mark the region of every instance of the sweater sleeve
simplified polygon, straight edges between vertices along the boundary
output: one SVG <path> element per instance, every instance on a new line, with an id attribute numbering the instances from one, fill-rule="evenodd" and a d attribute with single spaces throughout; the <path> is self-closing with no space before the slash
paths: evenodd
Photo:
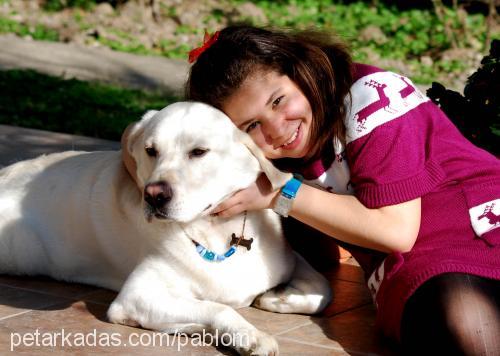
<path id="1" fill-rule="evenodd" d="M 346 151 L 351 173 L 351 182 L 358 198 L 366 207 L 373 208 L 397 204 L 417 198 L 431 191 L 444 180 L 444 173 L 439 164 L 434 158 L 434 149 L 432 141 L 433 131 L 433 111 L 440 110 L 414 87 L 409 79 L 390 72 L 378 72 L 363 77 L 354 83 L 351 93 L 350 111 L 346 119 L 347 143 Z"/>

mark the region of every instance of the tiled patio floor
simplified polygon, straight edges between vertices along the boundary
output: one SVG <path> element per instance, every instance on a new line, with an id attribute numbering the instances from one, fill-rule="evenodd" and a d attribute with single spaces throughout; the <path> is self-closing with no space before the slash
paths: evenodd
<path id="1" fill-rule="evenodd" d="M 111 324 L 106 321 L 105 314 L 108 306 L 116 294 L 110 291 L 85 285 L 62 283 L 45 278 L 15 277 L 0 275 L 0 355 L 14 354 L 10 350 L 29 355 L 86 354 L 155 355 L 234 355 L 233 351 L 225 347 L 201 346 L 193 340 L 180 337 L 163 341 L 163 345 L 149 346 L 153 339 L 153 332 L 124 326 Z M 374 324 L 375 313 L 369 293 L 364 284 L 362 270 L 353 263 L 342 263 L 324 273 L 331 282 L 334 293 L 333 302 L 322 315 L 313 317 L 302 315 L 275 314 L 252 308 L 245 308 L 238 310 L 244 317 L 258 328 L 275 336 L 278 341 L 281 355 L 396 355 L 395 349 L 378 336 Z M 9 127 L 0 125 L 0 166 L 44 153 L 69 149 L 115 149 L 119 147 L 118 143 Z M 69 333 L 71 337 L 63 340 Z M 141 341 L 142 346 L 136 346 Z"/>

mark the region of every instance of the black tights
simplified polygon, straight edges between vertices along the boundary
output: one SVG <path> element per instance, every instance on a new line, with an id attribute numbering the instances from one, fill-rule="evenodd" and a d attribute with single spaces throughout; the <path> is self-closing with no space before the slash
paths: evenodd
<path id="1" fill-rule="evenodd" d="M 422 285 L 409 300 L 405 308 L 401 329 L 402 346 L 405 355 L 500 355 L 500 281 L 465 274 L 447 273 L 433 278 Z"/>

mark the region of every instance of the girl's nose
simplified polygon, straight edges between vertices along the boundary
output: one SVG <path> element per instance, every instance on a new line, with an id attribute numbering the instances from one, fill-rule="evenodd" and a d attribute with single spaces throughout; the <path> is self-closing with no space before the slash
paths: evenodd
<path id="1" fill-rule="evenodd" d="M 265 119 L 263 123 L 262 128 L 264 134 L 268 140 L 273 140 L 282 137 L 284 134 L 285 128 L 284 115 L 275 114 Z"/>

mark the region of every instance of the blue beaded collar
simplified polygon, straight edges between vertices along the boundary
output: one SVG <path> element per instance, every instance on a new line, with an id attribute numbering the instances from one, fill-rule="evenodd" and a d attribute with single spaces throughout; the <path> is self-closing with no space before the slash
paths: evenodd
<path id="1" fill-rule="evenodd" d="M 221 255 L 216 253 L 216 252 L 209 250 L 203 246 L 195 242 L 196 248 L 196 250 L 201 257 L 206 260 L 213 262 L 218 262 L 223 261 L 227 258 L 233 255 L 236 251 L 236 247 L 235 245 L 231 245 L 229 249 L 223 254 Z"/>
<path id="2" fill-rule="evenodd" d="M 212 262 L 219 262 L 223 261 L 233 255 L 236 251 L 238 246 L 242 246 L 247 248 L 247 250 L 251 250 L 251 245 L 253 241 L 253 238 L 249 239 L 244 239 L 244 232 L 247 214 L 245 210 L 242 232 L 240 237 L 236 237 L 235 232 L 231 236 L 231 240 L 229 249 L 223 254 L 219 254 L 215 252 L 208 249 L 192 239 L 192 240 L 196 247 L 196 250 L 201 257 L 206 260 Z"/>

